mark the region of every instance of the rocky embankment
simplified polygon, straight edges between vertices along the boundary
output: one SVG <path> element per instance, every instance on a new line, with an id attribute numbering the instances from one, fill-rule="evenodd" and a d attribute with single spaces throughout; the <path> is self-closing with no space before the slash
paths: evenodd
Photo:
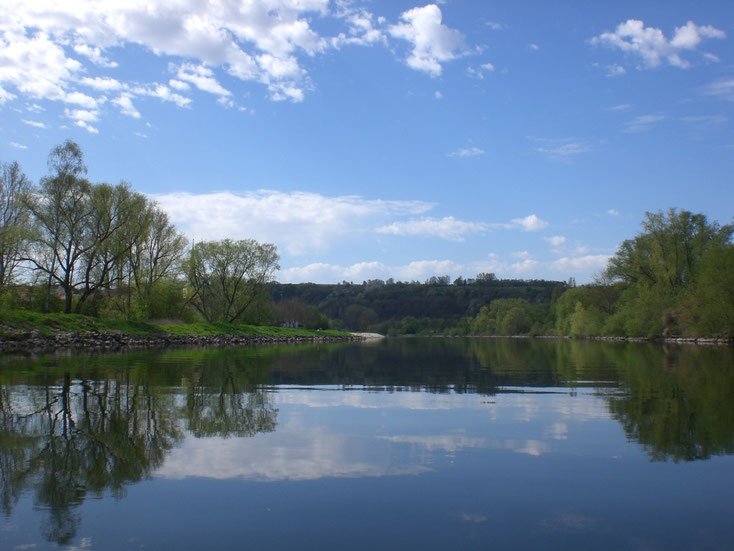
<path id="1" fill-rule="evenodd" d="M 74 333 L 57 333 L 43 336 L 38 330 L 26 333 L 19 333 L 10 338 L 0 337 L 0 352 L 40 352 L 64 349 L 79 350 L 117 350 L 154 348 L 253 346 L 269 345 L 356 342 L 366 340 L 361 335 L 315 335 L 311 336 L 231 335 L 137 335 L 118 333 L 96 332 Z"/>

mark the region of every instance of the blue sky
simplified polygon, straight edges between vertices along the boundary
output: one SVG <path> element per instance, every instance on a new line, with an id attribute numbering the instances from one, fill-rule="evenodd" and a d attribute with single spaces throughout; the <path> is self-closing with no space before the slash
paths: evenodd
<path id="1" fill-rule="evenodd" d="M 549 2 L 449 1 L 432 4 L 405 1 L 253 0 L 246 2 L 179 0 L 57 2 L 6 0 L 0 18 L 0 161 L 17 160 L 34 182 L 44 175 L 49 149 L 69 138 L 81 144 L 92 181 L 125 182 L 156 199 L 189 239 L 252 238 L 277 244 L 281 257 L 280 281 L 357 282 L 368 279 L 424 280 L 433 275 L 473 277 L 477 272 L 495 272 L 499 277 L 591 280 L 622 241 L 638 232 L 645 212 L 676 207 L 702 213 L 723 224 L 733 217 L 734 4 L 730 2 Z"/>

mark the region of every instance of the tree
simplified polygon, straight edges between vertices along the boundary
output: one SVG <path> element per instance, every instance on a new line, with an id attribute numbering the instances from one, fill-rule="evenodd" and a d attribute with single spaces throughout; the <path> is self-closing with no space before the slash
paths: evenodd
<path id="1" fill-rule="evenodd" d="M 226 321 L 231 323 L 237 321 L 264 289 L 265 284 L 273 279 L 274 272 L 279 270 L 277 248 L 272 244 L 261 244 L 251 239 L 235 241 L 227 239 L 220 241 L 195 243 L 183 265 L 190 289 L 189 301 L 208 322 Z"/>
<path id="2" fill-rule="evenodd" d="M 12 281 L 13 275 L 23 256 L 23 252 L 29 237 L 28 230 L 30 224 L 29 213 L 23 202 L 31 186 L 29 181 L 17 162 L 0 164 L 0 295 Z"/>
<path id="3" fill-rule="evenodd" d="M 130 263 L 131 271 L 138 294 L 145 300 L 149 298 L 154 286 L 163 279 L 175 273 L 184 254 L 187 244 L 187 240 L 170 222 L 168 215 L 154 203 L 149 201 L 144 214 L 141 218 L 145 230 L 142 234 L 142 238 L 132 244 L 130 255 Z"/>
<path id="4" fill-rule="evenodd" d="M 89 197 L 92 185 L 81 176 L 87 172 L 79 145 L 68 139 L 64 144 L 54 148 L 49 155 L 48 164 L 51 174 L 42 180 L 40 188 L 28 198 L 27 205 L 36 220 L 39 230 L 34 243 L 34 253 L 26 258 L 36 269 L 48 274 L 47 307 L 52 282 L 56 281 L 65 292 L 65 313 L 71 312 L 73 293 L 74 272 L 78 262 L 85 251 L 84 240 L 88 219 L 91 215 Z"/>
<path id="5" fill-rule="evenodd" d="M 610 280 L 622 282 L 625 286 L 614 314 L 610 318 L 605 332 L 617 332 L 621 329 L 627 335 L 653 337 L 663 335 L 680 334 L 682 314 L 690 320 L 696 319 L 696 299 L 684 305 L 684 298 L 691 295 L 698 286 L 703 259 L 715 257 L 730 247 L 731 236 L 734 232 L 734 225 L 720 226 L 717 222 L 709 223 L 705 215 L 671 209 L 666 213 L 646 213 L 646 219 L 642 224 L 644 231 L 632 239 L 624 241 L 610 261 L 605 274 Z M 699 302 L 704 303 L 710 301 L 699 296 Z"/>
<path id="6" fill-rule="evenodd" d="M 719 226 L 717 222 L 709 223 L 705 215 L 682 210 L 670 209 L 667 214 L 646 212 L 646 219 L 642 224 L 644 231 L 631 240 L 625 240 L 610 261 L 606 271 L 606 276 L 613 280 L 650 285 L 660 285 L 670 292 L 677 292 L 695 278 L 697 265 L 703 254 L 710 249 L 724 246 L 731 238 L 734 229 L 733 225 Z"/>
<path id="7" fill-rule="evenodd" d="M 109 289 L 125 279 L 124 266 L 129 262 L 129 253 L 147 232 L 150 222 L 146 212 L 147 199 L 141 194 L 130 190 L 127 184 L 122 183 L 115 186 L 100 184 L 91 187 L 89 198 L 89 214 L 82 246 L 83 253 L 79 261 L 78 279 L 72 282 L 72 287 L 81 290 L 75 311 L 79 312 L 87 299 L 100 289 Z"/>

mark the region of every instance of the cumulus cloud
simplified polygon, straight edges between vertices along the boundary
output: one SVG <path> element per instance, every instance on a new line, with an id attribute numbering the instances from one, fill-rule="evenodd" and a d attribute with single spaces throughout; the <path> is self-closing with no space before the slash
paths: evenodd
<path id="1" fill-rule="evenodd" d="M 450 28 L 442 23 L 442 12 L 436 4 L 430 4 L 423 7 L 416 7 L 401 14 L 402 23 L 389 26 L 389 32 L 393 37 L 405 40 L 411 44 L 411 51 L 405 62 L 412 68 L 427 73 L 434 77 L 441 75 L 442 71 L 441 63 L 453 60 L 464 54 L 464 35 L 457 30 Z"/>
<path id="2" fill-rule="evenodd" d="M 565 256 L 550 263 L 549 267 L 555 272 L 566 273 L 572 273 L 582 271 L 588 273 L 599 272 L 605 268 L 611 256 L 607 254 L 598 254 L 594 255 L 586 255 L 573 257 L 569 256 Z"/>
<path id="3" fill-rule="evenodd" d="M 310 249 L 324 249 L 351 234 L 373 231 L 375 223 L 390 217 L 422 214 L 431 208 L 431 204 L 419 201 L 391 201 L 366 199 L 358 196 L 327 197 L 316 193 L 298 192 L 287 193 L 262 190 L 241 194 L 225 192 L 202 194 L 177 193 L 152 196 L 170 216 L 172 221 L 188 235 L 197 240 L 231 238 L 238 239 L 251 237 L 261 241 L 272 242 L 292 254 L 301 254 Z"/>
<path id="4" fill-rule="evenodd" d="M 644 22 L 639 20 L 630 19 L 625 22 L 619 24 L 614 32 L 605 32 L 591 39 L 591 43 L 604 45 L 639 58 L 644 68 L 653 68 L 665 64 L 681 68 L 687 68 L 691 66 L 691 62 L 680 56 L 683 51 L 695 51 L 704 38 L 722 39 L 726 37 L 725 32 L 709 25 L 700 26 L 689 20 L 684 26 L 676 28 L 671 39 L 666 38 L 661 28 L 645 27 Z"/>
<path id="5" fill-rule="evenodd" d="M 517 218 L 512 220 L 512 224 L 524 230 L 529 232 L 534 231 L 538 231 L 547 227 L 549 223 L 541 219 L 535 214 L 532 214 L 523 218 Z"/>
<path id="6" fill-rule="evenodd" d="M 543 237 L 542 239 L 552 245 L 552 246 L 557 247 L 565 243 L 566 241 L 566 237 L 562 236 L 553 236 L 549 237 Z"/>
<path id="7" fill-rule="evenodd" d="M 387 44 L 387 37 L 381 28 L 385 23 L 384 17 L 376 17 L 364 7 L 356 7 L 346 4 L 337 4 L 337 16 L 341 18 L 347 23 L 348 31 L 340 33 L 332 40 L 332 44 L 338 48 L 344 45 L 360 45 L 364 46 L 379 43 Z"/>
<path id="8" fill-rule="evenodd" d="M 476 222 L 469 222 L 458 220 L 451 216 L 440 219 L 432 218 L 427 218 L 402 222 L 396 222 L 376 228 L 377 233 L 407 236 L 424 236 L 439 237 L 451 241 L 464 241 L 466 234 L 480 233 L 488 229 L 489 225 L 484 223 Z"/>

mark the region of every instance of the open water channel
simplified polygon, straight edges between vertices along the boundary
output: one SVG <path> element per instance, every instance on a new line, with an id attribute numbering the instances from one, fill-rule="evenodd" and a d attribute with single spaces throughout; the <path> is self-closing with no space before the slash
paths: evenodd
<path id="1" fill-rule="evenodd" d="M 376 343 L 247 349 L 193 349 L 99 355 L 53 355 L 36 358 L 0 357 L 0 549 L 170 550 L 391 549 L 734 550 L 734 351 L 727 348 L 556 340 L 502 339 L 415 339 L 387 339 Z"/>

